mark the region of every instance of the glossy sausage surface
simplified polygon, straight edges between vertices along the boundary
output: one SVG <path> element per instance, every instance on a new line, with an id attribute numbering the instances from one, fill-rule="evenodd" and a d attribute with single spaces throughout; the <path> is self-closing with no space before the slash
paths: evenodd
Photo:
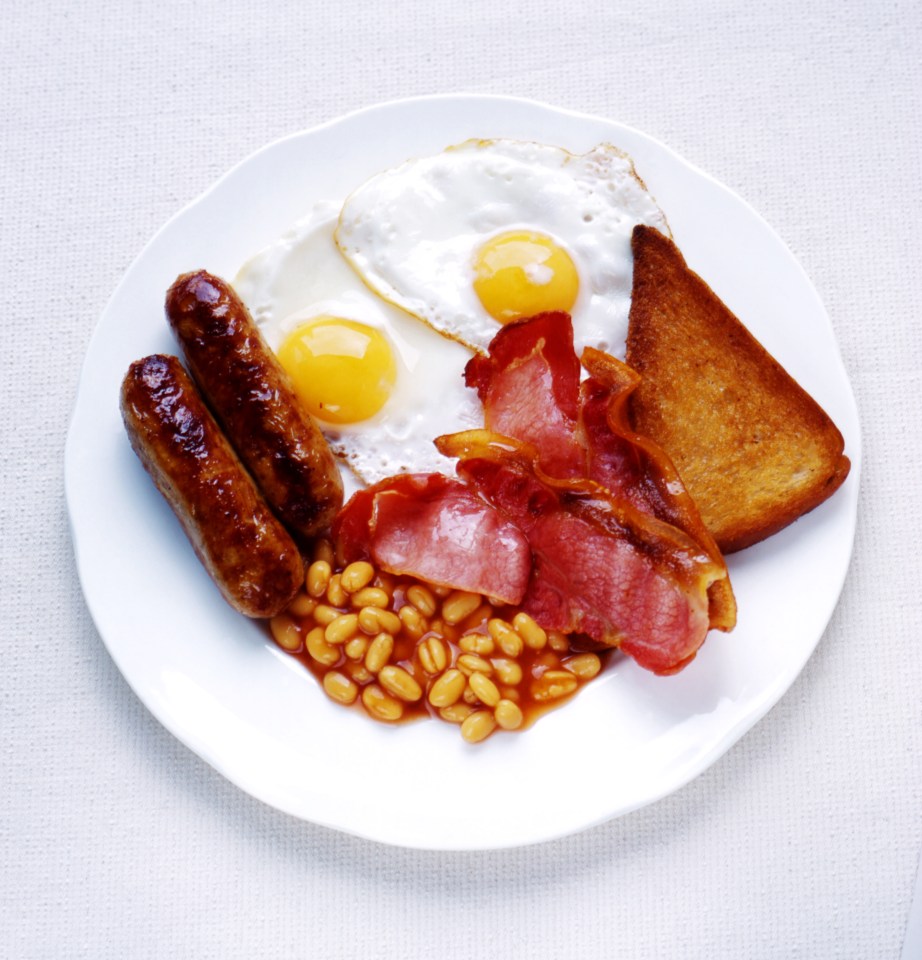
<path id="1" fill-rule="evenodd" d="M 330 525 L 343 500 L 342 480 L 334 457 L 317 425 L 297 399 L 288 377 L 230 284 L 202 270 L 179 276 L 165 298 L 167 318 L 182 348 L 189 370 L 234 447 L 273 509 L 302 546 Z"/>
<path id="2" fill-rule="evenodd" d="M 178 517 L 196 553 L 228 602 L 246 616 L 257 618 L 273 617 L 287 606 L 303 584 L 304 564 L 296 544 L 270 509 L 229 444 L 192 381 L 176 357 L 157 354 L 132 363 L 121 385 L 121 412 L 132 448 Z"/>

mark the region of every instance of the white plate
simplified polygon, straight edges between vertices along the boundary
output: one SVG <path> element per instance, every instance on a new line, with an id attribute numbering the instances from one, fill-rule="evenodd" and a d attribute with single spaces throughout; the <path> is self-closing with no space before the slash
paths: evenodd
<path id="1" fill-rule="evenodd" d="M 656 141 L 622 125 L 519 100 L 455 95 L 381 105 L 270 145 L 239 165 L 160 230 L 129 269 L 100 320 L 88 351 L 66 449 L 66 488 L 79 572 L 90 611 L 115 662 L 138 696 L 168 729 L 235 784 L 273 806 L 305 819 L 379 841 L 421 848 L 463 849 L 506 847 L 550 839 L 628 812 L 674 791 L 715 761 L 776 703 L 800 672 L 823 632 L 839 595 L 852 550 L 861 448 L 856 408 L 827 315 L 807 277 L 778 237 L 746 203 Z M 627 150 L 662 208 L 688 261 L 833 417 L 845 436 L 852 474 L 834 498 L 778 535 L 731 558 L 730 568 L 739 604 L 739 625 L 731 635 L 711 634 L 698 658 L 676 678 L 659 679 L 624 661 L 523 734 L 500 734 L 475 747 L 463 743 L 455 727 L 431 721 L 389 728 L 331 703 L 301 666 L 268 643 L 260 629 L 228 609 L 199 565 L 174 518 L 129 448 L 118 411 L 119 384 L 130 362 L 153 351 L 177 352 L 162 314 L 165 290 L 178 273 L 201 267 L 226 277 L 320 199 L 340 199 L 371 174 L 414 155 L 431 153 L 470 137 L 534 139 L 582 152 L 605 140 Z"/>

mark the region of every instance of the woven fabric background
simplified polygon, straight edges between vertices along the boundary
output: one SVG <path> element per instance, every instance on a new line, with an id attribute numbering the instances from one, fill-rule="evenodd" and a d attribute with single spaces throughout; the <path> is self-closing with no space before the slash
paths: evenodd
<path id="1" fill-rule="evenodd" d="M 0 792 L 0 955 L 17 960 L 137 958 L 389 958 L 498 956 L 552 958 L 892 958 L 899 955 L 922 838 L 922 596 L 919 555 L 922 538 L 922 340 L 919 295 L 922 284 L 922 4 L 919 0 L 746 4 L 723 0 L 627 3 L 584 0 L 377 4 L 348 0 L 100 2 L 5 4 L 0 35 L 0 240 L 7 349 L 1 354 L 3 447 L 0 717 L 3 786 Z M 560 841 L 505 852 L 448 854 L 392 849 L 295 820 L 244 795 L 171 737 L 139 703 L 114 667 L 85 609 L 74 565 L 62 484 L 63 446 L 84 352 L 97 318 L 124 270 L 164 221 L 255 148 L 353 109 L 409 95 L 461 91 L 519 95 L 629 123 L 660 139 L 742 195 L 773 225 L 812 278 L 832 318 L 861 411 L 865 453 L 856 551 L 841 601 L 813 659 L 780 704 L 720 761 L 681 791 L 646 809 Z"/>

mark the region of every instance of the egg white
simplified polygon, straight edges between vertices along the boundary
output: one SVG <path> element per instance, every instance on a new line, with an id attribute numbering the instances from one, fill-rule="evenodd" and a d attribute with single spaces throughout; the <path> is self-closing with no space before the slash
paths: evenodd
<path id="1" fill-rule="evenodd" d="M 473 288 L 475 255 L 488 238 L 512 230 L 546 234 L 571 255 L 580 276 L 580 291 L 572 312 L 577 349 L 590 345 L 623 358 L 632 283 L 631 233 L 635 224 L 646 223 L 670 234 L 665 217 L 637 175 L 630 157 L 607 143 L 579 156 L 556 147 L 508 140 L 471 140 L 431 157 L 413 159 L 366 182 L 345 200 L 336 232 L 336 244 L 367 284 L 384 298 L 420 318 L 443 334 L 482 352 L 500 327 L 482 306 Z"/>
<path id="2" fill-rule="evenodd" d="M 333 451 L 344 459 L 360 480 L 368 484 L 402 472 L 454 472 L 454 464 L 437 452 L 432 440 L 439 435 L 482 425 L 483 411 L 475 392 L 463 384 L 463 369 L 473 353 L 462 345 L 444 338 L 418 320 L 377 297 L 364 284 L 341 255 L 332 239 L 339 207 L 320 203 L 309 216 L 297 222 L 286 234 L 254 256 L 240 270 L 233 283 L 273 351 L 277 351 L 289 333 L 315 317 L 327 315 L 358 321 L 384 332 L 393 349 L 398 373 L 393 391 L 382 409 L 370 419 L 351 424 L 319 423 Z"/>

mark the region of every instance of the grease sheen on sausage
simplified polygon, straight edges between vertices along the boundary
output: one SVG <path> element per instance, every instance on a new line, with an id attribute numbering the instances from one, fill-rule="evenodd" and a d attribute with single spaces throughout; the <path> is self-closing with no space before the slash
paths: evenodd
<path id="1" fill-rule="evenodd" d="M 288 377 L 252 319 L 247 308 L 228 283 L 202 270 L 178 276 L 165 297 L 167 318 L 182 347 L 188 367 L 230 441 L 275 512 L 302 545 L 327 528 L 342 505 L 343 487 L 336 461 L 316 423 L 298 401 Z"/>
<path id="2" fill-rule="evenodd" d="M 156 354 L 132 363 L 121 385 L 121 412 L 132 448 L 179 519 L 195 551 L 228 602 L 243 615 L 256 618 L 271 617 L 285 609 L 303 584 L 304 564 L 296 544 L 268 506 L 221 431 L 196 388 L 176 357 Z"/>

